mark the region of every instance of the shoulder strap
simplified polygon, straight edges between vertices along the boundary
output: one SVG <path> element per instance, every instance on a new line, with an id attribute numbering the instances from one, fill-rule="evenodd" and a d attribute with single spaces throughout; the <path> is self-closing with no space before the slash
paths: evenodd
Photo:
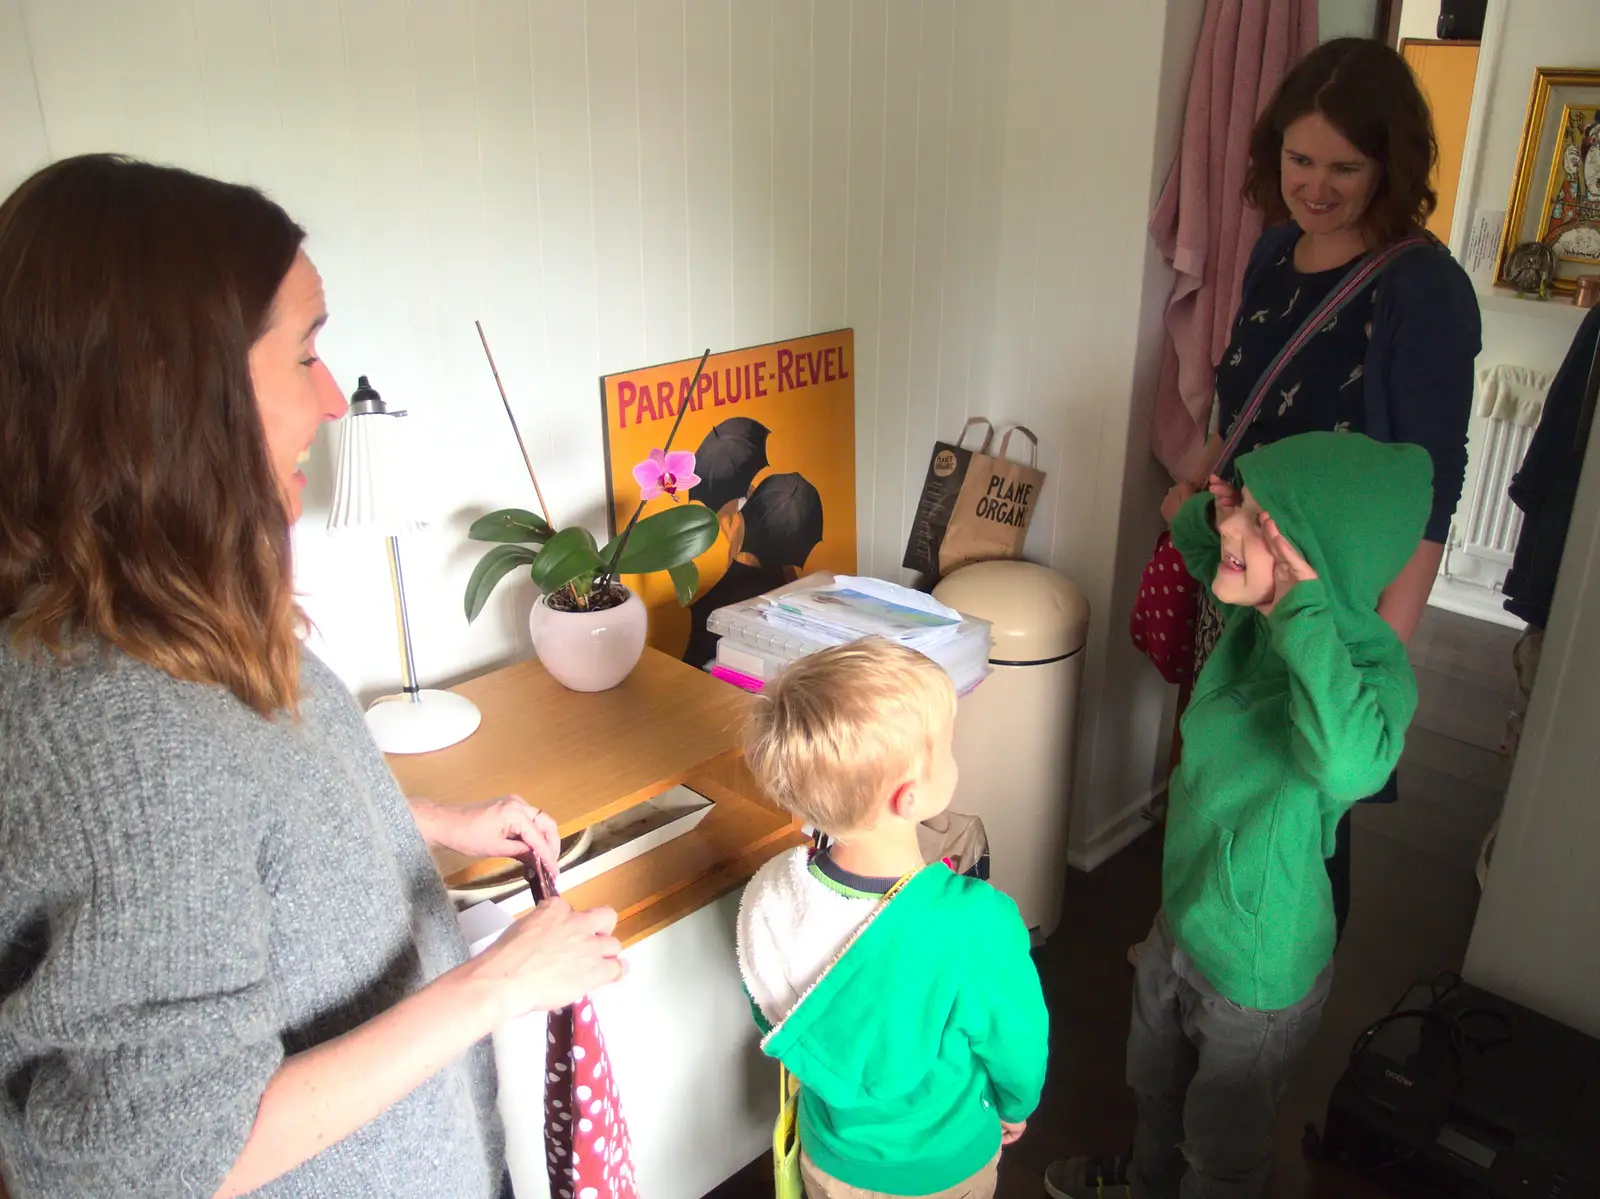
<path id="1" fill-rule="evenodd" d="M 913 871 L 904 875 L 884 894 L 879 902 L 879 907 L 887 905 L 919 871 Z"/>
<path id="2" fill-rule="evenodd" d="M 1346 306 L 1378 275 L 1400 256 L 1411 249 L 1434 244 L 1431 237 L 1419 234 L 1405 238 L 1382 250 L 1367 255 L 1359 260 L 1321 303 L 1310 313 L 1261 374 L 1245 406 L 1229 433 L 1213 470 L 1220 474 L 1232 459 L 1242 438 L 1252 424 L 1267 393 L 1289 362 L 1329 320 Z"/>

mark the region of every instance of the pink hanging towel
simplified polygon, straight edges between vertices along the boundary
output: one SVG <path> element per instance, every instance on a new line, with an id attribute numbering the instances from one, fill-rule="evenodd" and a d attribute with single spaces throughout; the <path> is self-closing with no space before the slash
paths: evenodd
<path id="1" fill-rule="evenodd" d="M 591 1000 L 586 996 L 569 1007 L 549 1012 L 546 1073 L 545 1128 L 547 1165 L 551 1199 L 638 1199 L 630 1138 L 600 1027 Z M 547 865 L 534 853 L 525 864 L 525 874 L 537 902 L 554 897 L 558 892 Z"/>
<path id="2" fill-rule="evenodd" d="M 1261 213 L 1246 206 L 1241 195 L 1249 160 L 1249 139 L 1256 120 L 1292 66 L 1318 44 L 1317 0 L 1208 0 L 1193 62 L 1178 155 L 1149 223 L 1149 234 L 1177 275 L 1164 317 L 1168 333 L 1150 437 L 1152 453 L 1175 478 L 1188 472 L 1205 443 L 1213 399 L 1213 368 L 1228 344 L 1249 253 L 1262 229 Z"/>

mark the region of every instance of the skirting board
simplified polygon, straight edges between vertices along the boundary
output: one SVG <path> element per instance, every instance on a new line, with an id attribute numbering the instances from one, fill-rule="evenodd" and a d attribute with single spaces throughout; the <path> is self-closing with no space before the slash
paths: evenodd
<path id="1" fill-rule="evenodd" d="M 1086 872 L 1092 872 L 1129 845 L 1154 825 L 1146 816 L 1151 804 L 1166 791 L 1166 783 L 1152 789 L 1127 808 L 1107 826 L 1083 844 L 1070 847 L 1066 858 L 1070 867 Z"/>
<path id="2" fill-rule="evenodd" d="M 1504 610 L 1504 593 L 1442 576 L 1436 580 L 1428 599 L 1429 605 L 1443 610 L 1520 630 L 1527 628 L 1526 622 Z"/>

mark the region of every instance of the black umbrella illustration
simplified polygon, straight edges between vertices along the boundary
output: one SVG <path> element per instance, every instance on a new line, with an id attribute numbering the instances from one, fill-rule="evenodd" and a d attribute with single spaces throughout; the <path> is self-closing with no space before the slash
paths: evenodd
<path id="1" fill-rule="evenodd" d="M 745 498 L 756 475 L 769 465 L 766 451 L 769 430 L 758 421 L 745 417 L 731 417 L 715 425 L 705 437 L 696 453 L 696 472 L 702 480 L 689 491 L 690 499 L 718 512 L 729 502 Z"/>
<path id="2" fill-rule="evenodd" d="M 700 668 L 715 657 L 717 638 L 706 629 L 708 616 L 719 608 L 747 600 L 787 583 L 797 576 L 823 535 L 823 511 L 820 495 L 814 485 L 797 473 L 768 475 L 757 487 L 736 518 L 743 529 L 742 550 L 718 582 L 690 606 L 691 633 L 683 661 Z"/>
<path id="3" fill-rule="evenodd" d="M 771 474 L 757 486 L 742 510 L 745 529 L 742 550 L 768 568 L 787 567 L 801 568 L 823 536 L 823 509 L 820 494 L 815 486 L 798 473 Z"/>

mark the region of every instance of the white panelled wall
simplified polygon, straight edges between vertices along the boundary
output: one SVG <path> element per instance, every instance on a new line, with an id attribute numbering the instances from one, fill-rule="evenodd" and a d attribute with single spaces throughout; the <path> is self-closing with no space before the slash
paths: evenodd
<path id="1" fill-rule="evenodd" d="M 1201 0 L 586 0 L 0 0 L 0 191 L 51 157 L 115 149 L 262 186 L 306 225 L 333 313 L 320 347 L 348 393 L 360 373 L 410 415 L 419 473 L 440 521 L 403 544 L 419 668 L 427 684 L 453 680 L 527 653 L 528 581 L 505 586 L 471 627 L 460 598 L 477 551 L 463 537 L 473 515 L 533 499 L 472 326 L 483 320 L 556 519 L 604 526 L 598 378 L 602 373 L 846 325 L 857 329 L 858 517 L 862 570 L 894 577 L 932 440 L 958 430 L 968 413 L 1025 422 L 1039 434 L 1048 481 L 1028 552 L 1077 579 L 1093 603 L 1074 838 L 1080 861 L 1094 861 L 1138 826 L 1135 813 L 1165 769 L 1165 690 L 1127 644 L 1124 616 L 1155 526 L 1161 481 L 1142 447 L 1166 278 L 1145 237 L 1145 218 L 1172 155 Z M 320 649 L 351 686 L 367 696 L 394 688 L 399 673 L 386 570 L 379 546 L 333 540 L 322 530 L 334 456 L 327 436 L 314 452 L 306 518 L 296 533 L 297 577 Z"/>

